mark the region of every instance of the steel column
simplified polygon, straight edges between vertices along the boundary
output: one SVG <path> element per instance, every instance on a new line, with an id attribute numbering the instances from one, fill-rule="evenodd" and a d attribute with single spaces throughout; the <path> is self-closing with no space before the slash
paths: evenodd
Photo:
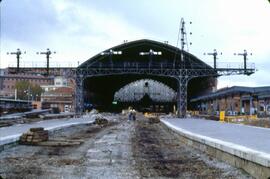
<path id="1" fill-rule="evenodd" d="M 179 118 L 184 118 L 186 117 L 187 105 L 187 92 L 188 82 L 191 78 L 191 77 L 187 75 L 188 70 L 181 70 L 181 76 L 180 76 L 177 78 L 178 82 L 178 91 L 177 104 L 177 108 L 178 114 L 177 114 Z"/>
<path id="2" fill-rule="evenodd" d="M 177 103 L 178 117 L 182 118 L 186 117 L 187 103 L 187 88 L 189 80 L 193 78 L 200 77 L 207 77 L 211 76 L 215 77 L 219 76 L 230 75 L 251 74 L 255 72 L 255 69 L 251 68 L 251 69 L 226 68 L 220 68 L 214 69 L 210 68 L 194 69 L 169 69 L 171 68 L 164 69 L 163 67 L 155 68 L 142 68 L 138 67 L 134 68 L 130 67 L 124 67 L 122 68 L 92 68 L 78 68 L 76 71 L 76 112 L 82 112 L 83 108 L 83 81 L 86 77 L 93 76 L 115 75 L 134 74 L 148 74 L 160 76 L 164 76 L 173 77 L 177 79 L 178 83 L 178 92 Z"/>
<path id="3" fill-rule="evenodd" d="M 83 83 L 84 77 L 79 75 L 79 76 L 76 77 L 76 86 L 75 101 L 75 105 L 76 113 L 80 113 L 79 114 L 83 112 L 83 101 L 84 103 L 83 98 Z"/>

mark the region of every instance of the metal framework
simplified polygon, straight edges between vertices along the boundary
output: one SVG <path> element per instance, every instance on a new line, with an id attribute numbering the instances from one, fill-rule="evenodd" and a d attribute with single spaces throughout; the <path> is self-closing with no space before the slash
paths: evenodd
<path id="1" fill-rule="evenodd" d="M 7 55 L 16 55 L 17 62 L 17 66 L 16 71 L 18 74 L 20 70 L 20 58 L 22 57 L 19 57 L 23 54 L 22 53 L 21 51 L 18 47 L 17 52 L 7 52 Z M 26 52 L 23 53 L 26 54 Z"/>
<path id="2" fill-rule="evenodd" d="M 137 75 L 150 75 L 168 77 L 172 77 L 178 81 L 178 85 L 177 106 L 178 116 L 182 118 L 186 116 L 187 106 L 187 87 L 190 80 L 199 77 L 214 77 L 232 75 L 252 75 L 255 71 L 255 66 L 247 67 L 248 66 L 240 67 L 213 68 L 188 52 L 184 51 L 182 43 L 182 49 L 172 46 L 168 44 L 145 39 L 126 43 L 114 47 L 103 52 L 93 57 L 79 66 L 75 71 L 76 75 L 76 111 L 81 113 L 83 109 L 83 82 L 86 78 L 95 76 L 118 75 L 134 74 Z M 112 59 L 113 52 L 116 52 L 120 50 L 122 54 Z"/>
<path id="3" fill-rule="evenodd" d="M 194 69 L 184 69 L 162 68 L 140 68 L 139 63 L 136 68 L 131 67 L 115 68 L 78 68 L 76 71 L 76 83 L 77 87 L 76 96 L 76 112 L 82 112 L 83 96 L 83 82 L 85 78 L 96 76 L 113 75 L 136 74 L 151 75 L 172 77 L 178 80 L 178 93 L 177 102 L 178 116 L 182 118 L 186 117 L 187 105 L 187 86 L 189 81 L 194 78 L 199 77 L 206 77 L 210 76 L 215 77 L 221 76 L 236 75 L 250 75 L 254 73 L 255 69 L 254 67 L 245 69 L 239 68 L 218 68 L 214 69 L 210 68 Z"/>
<path id="4" fill-rule="evenodd" d="M 166 85 L 158 81 L 150 79 L 141 79 L 143 80 L 138 80 L 130 83 L 126 85 L 117 91 L 114 96 L 114 101 L 126 102 L 130 102 L 139 101 L 147 94 L 151 99 L 152 100 L 156 102 L 169 102 L 176 101 L 176 98 L 177 94 L 173 89 Z"/>
<path id="5" fill-rule="evenodd" d="M 50 62 L 49 61 L 51 54 L 55 53 L 54 54 L 57 52 L 51 52 L 49 48 L 48 47 L 46 52 L 37 52 L 37 54 L 44 55 L 46 55 L 46 61 L 47 59 L 46 64 L 47 68 L 46 66 L 47 73 L 47 76 L 49 76 L 49 66 Z"/>

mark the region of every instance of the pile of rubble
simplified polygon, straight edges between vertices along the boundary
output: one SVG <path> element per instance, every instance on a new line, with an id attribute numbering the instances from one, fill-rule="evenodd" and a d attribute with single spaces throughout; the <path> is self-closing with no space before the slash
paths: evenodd
<path id="1" fill-rule="evenodd" d="M 19 140 L 20 145 L 21 144 L 30 145 L 35 145 L 40 142 L 47 141 L 48 141 L 49 136 L 48 135 L 48 131 L 43 128 L 31 128 L 30 130 L 23 134 L 22 135 Z"/>
<path id="2" fill-rule="evenodd" d="M 105 118 L 101 116 L 97 116 L 95 120 L 94 124 L 101 125 L 107 125 L 108 124 L 108 120 Z"/>
<path id="3" fill-rule="evenodd" d="M 149 123 L 151 124 L 155 123 L 159 123 L 160 121 L 159 117 L 155 116 L 151 117 L 148 117 Z"/>

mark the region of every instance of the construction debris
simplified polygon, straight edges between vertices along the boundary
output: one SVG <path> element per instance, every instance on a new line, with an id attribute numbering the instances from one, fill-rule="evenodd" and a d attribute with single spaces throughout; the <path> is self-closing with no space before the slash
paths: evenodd
<path id="1" fill-rule="evenodd" d="M 43 128 L 29 128 L 31 129 L 27 132 L 23 134 L 22 135 L 19 140 L 20 145 L 21 144 L 28 145 L 35 145 L 39 143 L 39 142 L 48 141 L 48 131 Z"/>
<path id="2" fill-rule="evenodd" d="M 156 117 L 149 117 L 148 119 L 150 124 L 157 123 L 161 122 L 160 121 L 159 117 L 155 116 Z"/>
<path id="3" fill-rule="evenodd" d="M 74 140 L 58 139 L 53 139 L 55 140 L 46 141 L 38 143 L 39 146 L 43 146 L 56 147 L 66 147 L 70 146 L 79 145 L 83 143 L 83 140 Z"/>
<path id="4" fill-rule="evenodd" d="M 109 117 L 101 115 L 109 121 L 108 125 L 103 127 L 96 125 L 78 125 L 52 132 L 48 141 L 38 143 L 37 146 L 15 146 L 4 150 L 0 156 L 0 175 L 4 178 L 243 178 L 247 178 L 242 172 L 214 159 L 210 159 L 201 152 L 191 148 L 183 143 L 177 135 L 173 135 L 165 126 L 160 123 L 150 125 L 148 120 L 138 113 L 136 122 L 127 122 L 126 117 L 124 115 L 116 122 L 112 122 Z M 83 141 L 82 145 L 70 145 L 79 143 Z M 112 114 L 111 118 L 118 118 Z"/>
<path id="5" fill-rule="evenodd" d="M 101 125 L 107 125 L 108 124 L 108 120 L 105 118 L 101 116 L 97 116 L 95 120 L 94 124 Z"/>

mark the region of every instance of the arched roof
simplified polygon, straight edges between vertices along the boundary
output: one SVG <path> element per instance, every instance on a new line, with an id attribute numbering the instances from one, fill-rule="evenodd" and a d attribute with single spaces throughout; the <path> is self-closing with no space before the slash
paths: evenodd
<path id="1" fill-rule="evenodd" d="M 168 44 L 151 40 L 146 39 L 142 39 L 121 44 L 111 48 L 103 51 L 104 52 L 108 52 L 111 50 L 116 51 L 120 51 L 123 53 L 120 55 L 112 55 L 111 58 L 107 55 L 102 55 L 102 53 L 97 54 L 83 63 L 78 67 L 79 69 L 84 68 L 89 68 L 110 66 L 112 59 L 114 66 L 125 63 L 128 64 L 134 64 L 134 62 L 143 64 L 144 63 L 148 63 L 151 58 L 152 64 L 155 65 L 164 64 L 164 68 L 166 68 L 166 65 L 170 65 L 175 64 L 175 68 L 182 68 L 183 64 L 181 61 L 181 53 L 183 53 L 184 58 L 184 62 L 185 68 L 193 68 L 197 69 L 206 68 L 211 68 L 211 67 L 199 59 L 195 56 L 185 51 L 183 51 L 178 48 Z M 149 52 L 150 49 L 156 52 L 161 52 L 161 55 L 153 55 L 150 58 L 149 55 L 140 55 L 141 52 Z"/>
<path id="2" fill-rule="evenodd" d="M 141 79 L 143 80 L 138 80 L 128 84 L 123 87 L 115 93 L 114 98 L 115 101 L 128 102 L 135 101 L 139 101 L 147 94 L 153 101 L 160 102 L 171 102 L 176 101 L 176 98 L 177 94 L 173 89 L 166 85 L 160 82 L 150 79 Z"/>

